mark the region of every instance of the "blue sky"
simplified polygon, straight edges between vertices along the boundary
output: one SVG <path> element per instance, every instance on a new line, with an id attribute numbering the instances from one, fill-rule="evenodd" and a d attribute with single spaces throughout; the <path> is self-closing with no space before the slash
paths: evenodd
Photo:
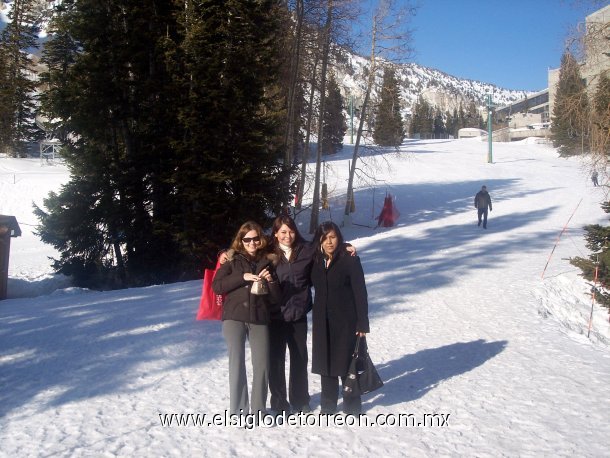
<path id="1" fill-rule="evenodd" d="M 429 67 L 437 69 L 456 77 L 476 80 L 497 85 L 502 88 L 518 90 L 537 91 L 547 87 L 547 72 L 549 68 L 558 68 L 568 34 L 589 14 L 608 4 L 609 0 L 411 0 L 419 5 L 416 16 L 411 19 L 410 27 L 413 31 L 413 45 L 415 53 L 411 61 Z M 368 48 L 361 52 L 366 56 Z M 372 5 L 377 0 L 369 0 Z"/>
<path id="2" fill-rule="evenodd" d="M 419 8 L 410 25 L 413 31 L 415 54 L 413 62 L 440 70 L 453 76 L 491 83 L 506 89 L 537 91 L 547 87 L 547 68 L 558 68 L 568 32 L 585 19 L 586 15 L 602 7 L 604 3 L 582 0 L 419 0 Z"/>

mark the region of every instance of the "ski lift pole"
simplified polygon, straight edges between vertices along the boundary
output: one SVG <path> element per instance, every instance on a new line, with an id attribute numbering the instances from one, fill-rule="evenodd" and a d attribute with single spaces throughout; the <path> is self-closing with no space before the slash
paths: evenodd
<path id="1" fill-rule="evenodd" d="M 488 158 L 487 163 L 493 163 L 492 142 L 493 144 L 492 115 L 493 104 L 492 101 L 492 94 L 490 93 L 487 97 L 488 121 Z"/>
<path id="2" fill-rule="evenodd" d="M 595 269 L 594 284 L 592 288 L 592 300 L 589 320 L 587 337 L 589 338 L 592 326 L 592 320 L 595 301 L 595 297 L 597 290 L 597 285 L 598 275 L 599 265 L 598 267 L 599 258 L 596 264 Z"/>

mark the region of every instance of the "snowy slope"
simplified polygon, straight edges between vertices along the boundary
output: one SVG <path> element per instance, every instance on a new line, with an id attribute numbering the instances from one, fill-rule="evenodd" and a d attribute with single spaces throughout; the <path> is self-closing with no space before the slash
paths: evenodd
<path id="1" fill-rule="evenodd" d="M 592 336 L 586 337 L 591 304 L 587 285 L 565 258 L 585 254 L 582 225 L 608 222 L 598 204 L 606 198 L 606 188 L 592 188 L 585 165 L 576 159 L 560 159 L 551 147 L 530 143 L 494 144 L 494 164 L 487 164 L 487 143 L 474 140 L 410 141 L 398 151 L 366 157 L 359 165 L 378 180 L 373 188 L 370 178 L 357 179 L 355 224 L 343 232 L 358 248 L 366 275 L 371 317 L 370 352 L 386 384 L 382 390 L 363 398 L 368 420 L 379 421 L 409 414 L 422 426 L 280 426 L 249 429 L 233 426 L 162 426 L 159 414 L 192 413 L 221 415 L 228 406 L 228 362 L 219 322 L 195 322 L 201 284 L 197 281 L 109 292 L 97 292 L 66 288 L 40 296 L 36 278 L 45 276 L 51 282 L 47 247 L 41 246 L 25 224 L 23 237 L 13 239 L 10 272 L 11 282 L 33 283 L 34 291 L 0 302 L 0 456 L 368 456 L 608 456 L 610 396 L 610 328 L 607 311 L 595 306 Z M 60 165 L 42 167 L 37 162 L 0 158 L 0 212 L 17 214 L 19 222 L 34 223 L 29 201 L 39 201 L 43 188 L 56 190 L 67 174 Z M 342 154 L 326 159 L 326 176 L 331 198 L 331 212 L 323 211 L 321 217 L 340 221 L 350 150 L 347 146 Z M 472 196 L 485 183 L 495 201 L 487 230 L 477 227 Z M 374 229 L 374 223 L 386 191 L 394 194 L 401 216 L 397 227 Z M 313 408 L 319 410 L 319 376 L 309 377 Z M 570 223 L 549 260 L 555 241 L 573 213 Z M 305 229 L 308 225 L 307 213 L 298 216 Z"/>

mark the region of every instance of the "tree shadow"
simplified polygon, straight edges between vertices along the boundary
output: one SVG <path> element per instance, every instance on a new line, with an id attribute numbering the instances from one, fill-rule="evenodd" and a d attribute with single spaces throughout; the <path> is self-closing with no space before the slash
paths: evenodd
<path id="1" fill-rule="evenodd" d="M 364 400 L 363 404 L 368 407 L 377 405 L 390 406 L 419 399 L 444 381 L 472 370 L 498 355 L 505 349 L 508 342 L 504 340 L 491 342 L 481 339 L 469 342 L 460 342 L 433 349 L 425 349 L 411 355 L 406 355 L 398 359 L 385 363 L 376 366 L 385 386 L 379 390 L 366 396 L 379 395 L 372 401 L 368 402 Z"/>
<path id="2" fill-rule="evenodd" d="M 220 321 L 195 321 L 201 288 L 200 280 L 163 286 L 156 286 L 118 291 L 80 293 L 76 295 L 67 293 L 31 299 L 19 299 L 4 301 L 0 310 L 0 319 L 3 323 L 0 336 L 0 418 L 26 404 L 43 392 L 48 399 L 44 405 L 53 406 L 111 393 L 126 393 L 141 390 L 171 375 L 174 369 L 203 364 L 222 355 L 225 351 Z"/>

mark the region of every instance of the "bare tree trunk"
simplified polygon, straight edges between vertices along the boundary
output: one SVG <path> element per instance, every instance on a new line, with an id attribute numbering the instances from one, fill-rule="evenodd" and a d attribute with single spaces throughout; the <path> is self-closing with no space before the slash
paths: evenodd
<path id="1" fill-rule="evenodd" d="M 314 233 L 317 228 L 319 215 L 320 203 L 320 177 L 321 167 L 322 145 L 323 123 L 326 94 L 325 95 L 326 81 L 326 77 L 328 65 L 330 46 L 330 37 L 333 9 L 333 0 L 328 0 L 327 5 L 327 15 L 324 30 L 324 45 L 322 57 L 320 92 L 320 101 L 318 125 L 317 151 L 316 162 L 316 168 L 314 190 L 311 217 L 310 222 L 309 233 Z"/>
<path id="2" fill-rule="evenodd" d="M 367 82 L 367 86 L 363 103 L 361 108 L 359 125 L 351 163 L 348 183 L 346 205 L 344 211 L 343 225 L 347 226 L 351 225 L 351 219 L 350 215 L 351 211 L 353 195 L 353 182 L 355 173 L 359 147 L 362 135 L 365 117 L 370 98 L 370 94 L 375 80 L 376 66 L 376 56 L 375 52 L 377 25 L 377 14 L 373 18 L 372 39 L 369 74 Z"/>
<path id="3" fill-rule="evenodd" d="M 300 54 L 302 43 L 302 32 L 304 8 L 303 0 L 297 0 L 296 7 L 296 29 L 291 52 L 290 71 L 287 106 L 287 122 L 284 142 L 286 150 L 285 155 L 285 162 L 284 167 L 288 169 L 291 165 L 294 157 L 294 151 L 295 147 L 294 142 L 295 120 L 295 99 L 297 91 L 300 60 Z"/>
<path id="4" fill-rule="evenodd" d="M 311 132 L 311 127 L 313 119 L 313 106 L 315 94 L 316 82 L 316 76 L 319 58 L 318 54 L 316 54 L 311 77 L 310 89 L 309 106 L 306 129 L 306 135 L 300 173 L 299 185 L 297 191 L 297 201 L 295 208 L 300 209 L 302 205 L 302 201 L 304 194 L 306 176 L 307 162 L 309 158 L 309 152 Z"/>

